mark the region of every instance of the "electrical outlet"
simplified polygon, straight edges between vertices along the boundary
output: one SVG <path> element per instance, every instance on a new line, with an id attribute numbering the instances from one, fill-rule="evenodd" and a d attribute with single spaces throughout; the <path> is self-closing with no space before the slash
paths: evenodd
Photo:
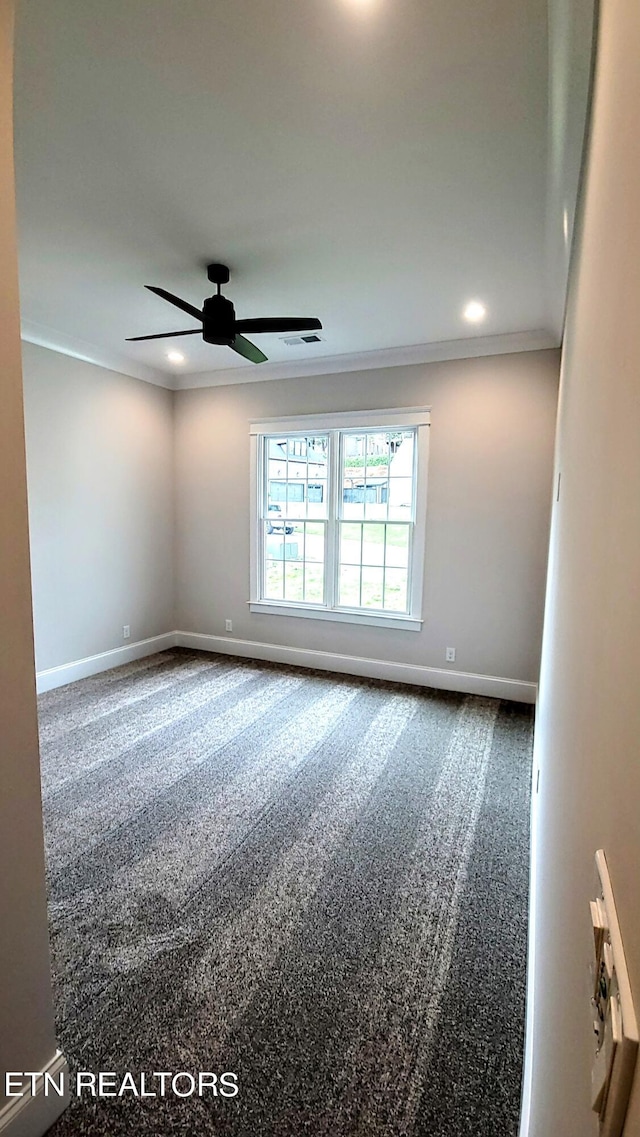
<path id="1" fill-rule="evenodd" d="M 456 656 L 456 649 L 453 647 L 446 647 L 446 651 L 445 656 L 446 662 L 455 662 Z"/>
<path id="2" fill-rule="evenodd" d="M 130 638 L 130 625 L 126 624 L 128 625 L 124 625 L 122 631 L 123 639 L 126 639 Z"/>
<path id="3" fill-rule="evenodd" d="M 232 620 L 230 619 L 226 619 L 225 622 L 225 631 L 228 632 L 232 632 L 233 628 Z"/>

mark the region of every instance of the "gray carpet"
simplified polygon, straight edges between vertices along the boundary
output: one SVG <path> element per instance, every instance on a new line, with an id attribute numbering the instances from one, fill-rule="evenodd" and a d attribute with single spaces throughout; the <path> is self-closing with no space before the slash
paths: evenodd
<path id="1" fill-rule="evenodd" d="M 55 996 L 60 1044 L 74 1070 L 92 1071 L 139 1072 L 236 1072 L 238 1097 L 185 1097 L 75 1099 L 51 1135 L 218 1134 L 227 1137 L 435 1137 L 515 1137 L 518 1127 L 524 1011 L 529 796 L 532 717 L 530 708 L 483 698 L 413 689 L 176 649 L 51 692 L 40 698 L 42 766 Z"/>

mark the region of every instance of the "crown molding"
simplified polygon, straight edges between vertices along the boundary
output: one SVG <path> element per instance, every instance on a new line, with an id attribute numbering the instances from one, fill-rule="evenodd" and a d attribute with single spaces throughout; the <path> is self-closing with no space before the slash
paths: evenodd
<path id="1" fill-rule="evenodd" d="M 109 350 L 27 320 L 23 320 L 21 334 L 24 341 L 172 390 L 179 390 L 350 372 L 557 348 L 561 345 L 556 335 L 542 329 L 490 336 L 485 336 L 330 356 L 321 356 L 255 365 L 176 375 L 168 374 Z"/>
<path id="2" fill-rule="evenodd" d="M 469 358 L 556 348 L 560 346 L 557 336 L 543 329 L 508 334 L 466 338 L 462 339 L 332 356 L 316 356 L 312 358 L 247 366 L 181 375 L 176 377 L 176 386 L 178 390 L 322 375 Z"/>
<path id="3" fill-rule="evenodd" d="M 152 367 L 135 361 L 119 353 L 103 348 L 37 323 L 27 320 L 21 320 L 21 336 L 22 340 L 104 368 L 122 374 L 171 390 L 175 389 L 174 377 Z"/>

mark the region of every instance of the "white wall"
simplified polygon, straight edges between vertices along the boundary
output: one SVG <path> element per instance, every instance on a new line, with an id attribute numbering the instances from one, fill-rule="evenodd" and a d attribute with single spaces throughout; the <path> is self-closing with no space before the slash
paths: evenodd
<path id="1" fill-rule="evenodd" d="M 536 749 L 541 774 L 536 829 L 535 959 L 532 985 L 534 1010 L 532 1092 L 528 1137 L 586 1137 L 597 1132 L 597 1121 L 588 1106 L 591 1042 L 585 967 L 592 951 L 588 905 L 593 885 L 593 854 L 600 845 L 607 854 L 636 1007 L 640 1011 L 640 163 L 640 6 L 636 0 L 602 0 L 591 140 L 584 192 L 584 216 L 578 235 L 564 349 L 556 465 L 562 476 L 560 501 L 554 508 Z M 640 1135 L 640 1075 L 638 1071 L 624 1137 Z"/>
<path id="2" fill-rule="evenodd" d="M 177 556 L 178 628 L 193 633 L 224 634 L 224 618 L 232 618 L 234 638 L 444 668 L 445 645 L 456 646 L 457 658 L 451 669 L 536 683 L 538 675 L 551 488 L 551 475 L 558 374 L 558 352 L 545 351 L 337 375 L 183 391 L 176 394 Z M 249 595 L 249 422 L 266 417 L 340 410 L 387 408 L 418 405 L 432 406 L 429 475 L 424 627 L 421 633 L 249 613 L 247 606 Z"/>
<path id="3" fill-rule="evenodd" d="M 173 556 L 173 392 L 25 342 L 23 352 L 28 483 L 37 669 L 48 669 L 123 645 L 122 626 L 129 623 L 132 642 L 170 631 L 174 627 Z"/>
<path id="4" fill-rule="evenodd" d="M 0 566 L 2 577 L 0 599 L 0 935 L 0 1109 L 4 1101 L 4 1070 L 40 1071 L 55 1053 L 49 965 L 33 654 L 22 401 L 13 176 L 12 117 L 12 32 L 13 4 L 0 0 L 0 255 L 2 263 L 0 278 L 0 364 L 2 380 L 2 411 L 0 415 Z"/>
<path id="5" fill-rule="evenodd" d="M 596 0 L 548 0 L 549 33 L 549 57 L 548 180 L 546 210 L 547 238 L 547 300 L 549 315 L 549 327 L 562 339 L 572 237 L 574 232 L 575 210 L 582 160 L 589 93 Z"/>

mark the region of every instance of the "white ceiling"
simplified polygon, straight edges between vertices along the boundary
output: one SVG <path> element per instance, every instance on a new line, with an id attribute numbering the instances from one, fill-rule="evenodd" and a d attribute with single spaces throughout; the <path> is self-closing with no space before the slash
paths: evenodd
<path id="1" fill-rule="evenodd" d="M 203 267 L 214 259 L 229 264 L 232 275 L 226 291 L 240 316 L 313 315 L 324 322 L 323 342 L 312 347 L 288 348 L 277 335 L 255 337 L 270 359 L 264 376 L 323 370 L 317 359 L 344 360 L 395 358 L 394 354 L 485 353 L 478 335 L 535 344 L 558 342 L 546 290 L 547 114 L 548 57 L 546 0 L 48 0 L 19 0 L 16 40 L 16 156 L 22 310 L 25 337 L 168 385 L 228 381 L 250 371 L 245 361 L 225 347 L 206 346 L 198 336 L 127 345 L 124 337 L 194 327 L 192 320 L 142 288 L 145 283 L 162 286 L 197 305 L 212 291 Z M 481 328 L 464 323 L 462 308 L 474 297 L 484 301 L 489 313 Z M 188 356 L 182 368 L 168 363 L 165 352 L 174 345 Z"/>

